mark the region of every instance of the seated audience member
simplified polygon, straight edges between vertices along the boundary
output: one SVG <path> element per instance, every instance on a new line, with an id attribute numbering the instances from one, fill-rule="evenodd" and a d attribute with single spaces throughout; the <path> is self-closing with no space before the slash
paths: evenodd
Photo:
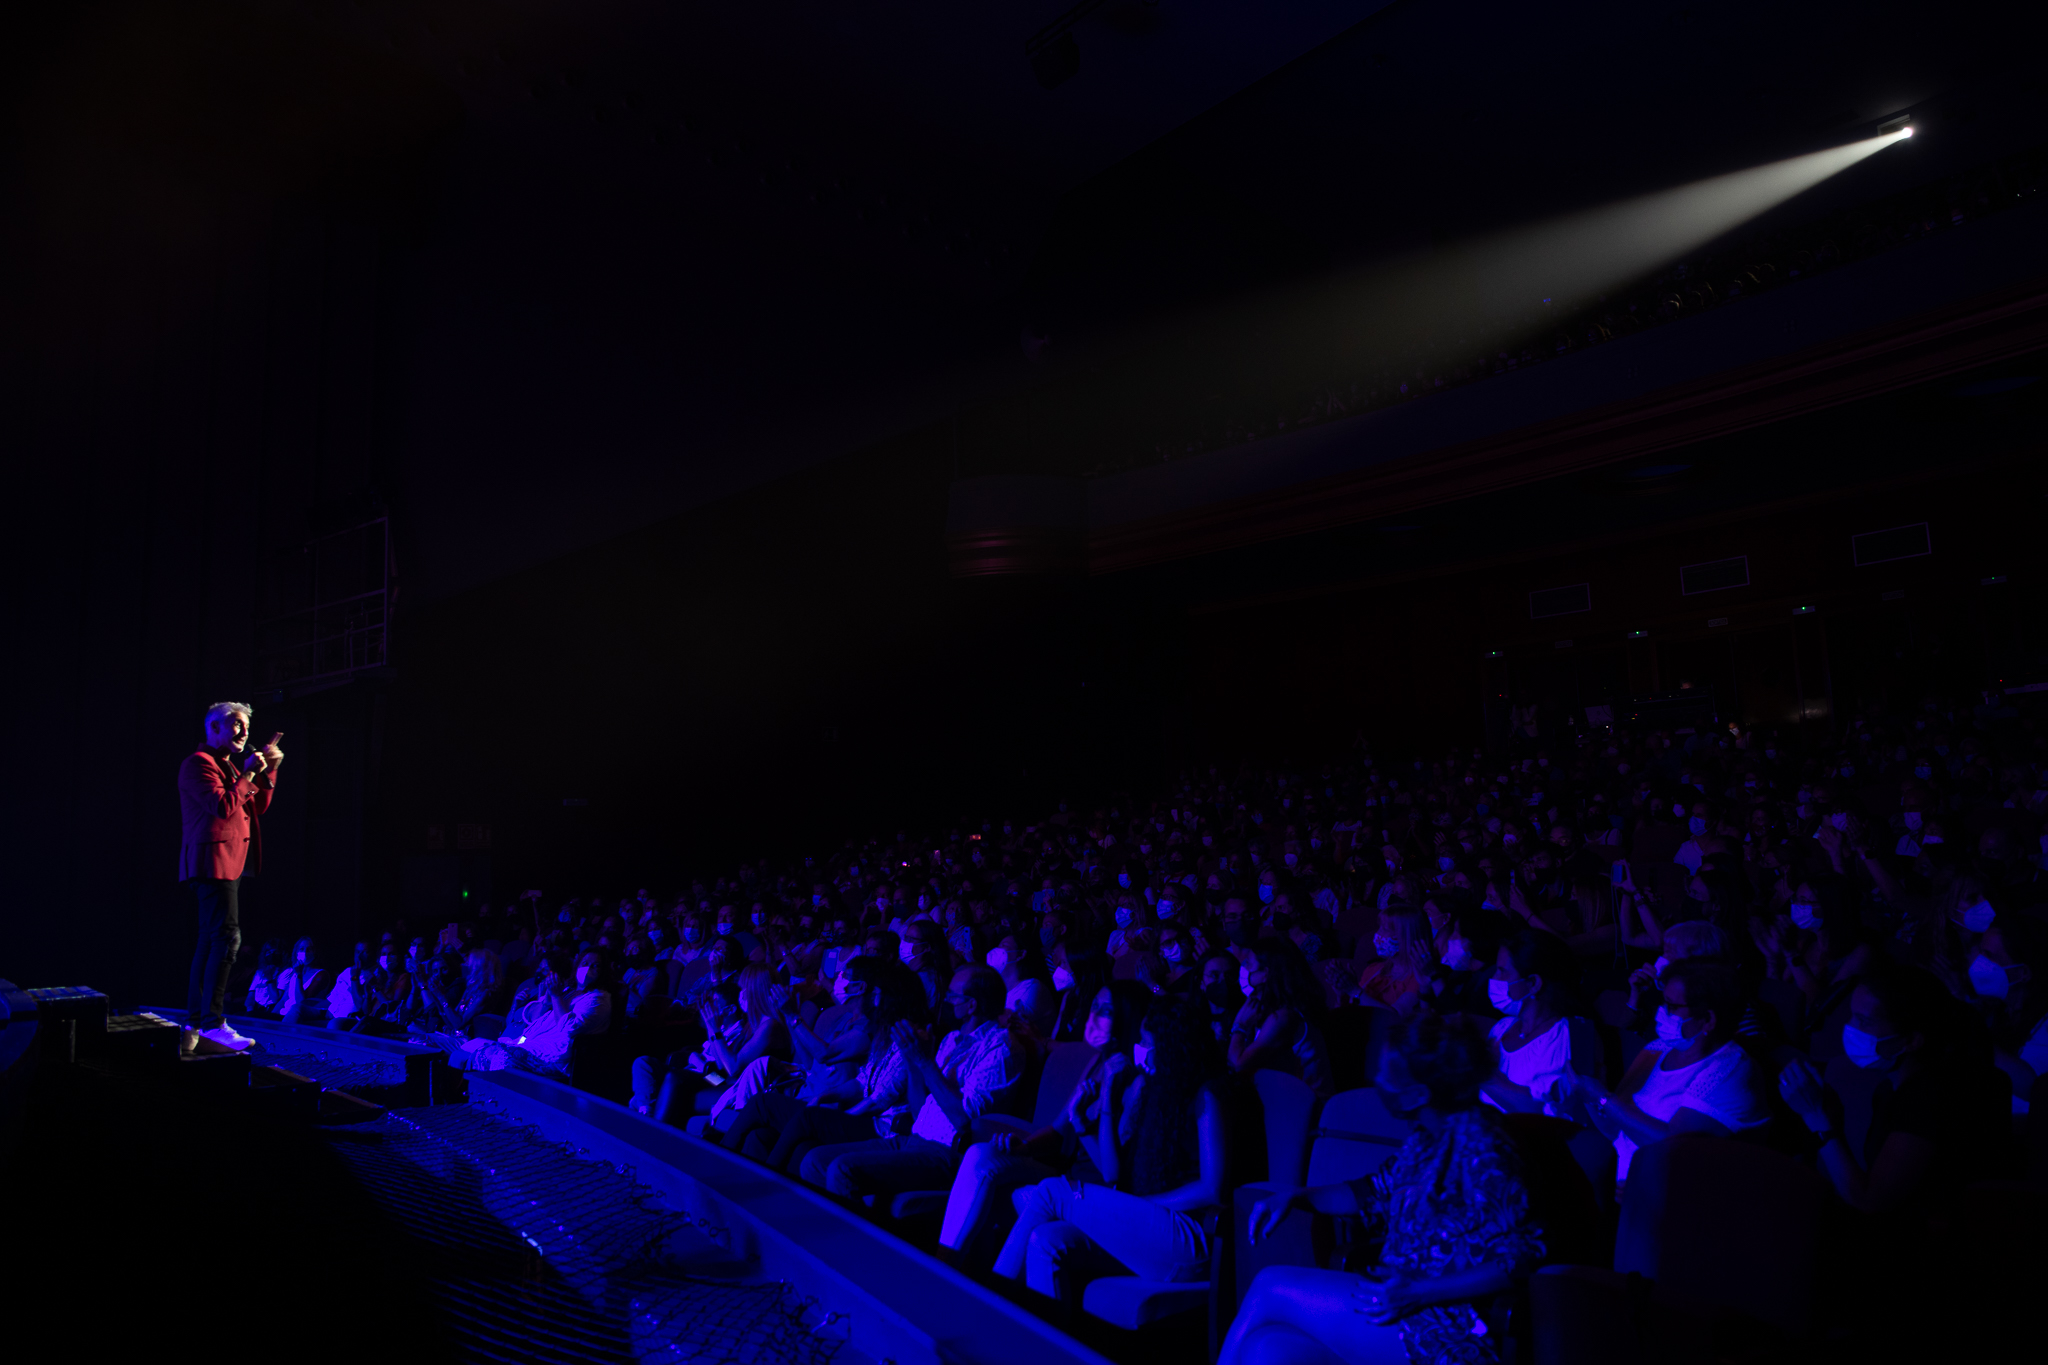
<path id="1" fill-rule="evenodd" d="M 757 1057 L 735 1081 L 734 1090 L 745 1102 L 725 1106 L 702 1136 L 742 1151 L 749 1135 L 758 1128 L 780 1129 L 798 1111 L 814 1103 L 854 1104 L 862 1097 L 858 1073 L 872 1046 L 870 1003 L 885 964 L 876 959 L 858 958 L 847 960 L 833 984 L 834 1007 L 818 1016 L 816 1031 L 803 1023 L 793 995 L 782 997 L 779 1013 L 792 1043 L 794 1062 L 785 1063 L 769 1054 Z"/>
<path id="2" fill-rule="evenodd" d="M 927 919 L 913 919 L 905 924 L 897 948 L 899 959 L 925 986 L 929 1007 L 936 1011 L 940 1006 L 940 997 L 952 972 L 952 950 L 945 941 L 941 927 Z"/>
<path id="3" fill-rule="evenodd" d="M 573 1042 L 584 1033 L 601 1034 L 609 1030 L 613 1011 L 611 975 L 604 954 L 592 950 L 571 961 L 565 953 L 544 958 L 538 998 L 520 1021 L 508 1021 L 508 1034 L 496 1041 L 474 1040 L 449 1055 L 451 1064 L 470 1070 L 518 1069 L 564 1081 L 568 1080 Z"/>
<path id="4" fill-rule="evenodd" d="M 632 1025 L 658 1026 L 667 1016 L 669 1005 L 669 974 L 661 963 L 655 960 L 652 947 L 644 937 L 628 939 L 624 952 L 625 965 L 621 976 L 627 1019 Z"/>
<path id="5" fill-rule="evenodd" d="M 1480 909 L 1474 904 L 1459 910 L 1447 926 L 1439 970 L 1429 980 L 1425 1001 L 1439 1014 L 1461 1014 L 1489 1020 L 1494 1015 L 1487 987 L 1497 963 L 1500 945 L 1511 934 L 1507 920 L 1496 912 Z"/>
<path id="6" fill-rule="evenodd" d="M 907 1130 L 909 1124 L 910 1058 L 897 1042 L 897 1023 L 908 1022 L 915 1031 L 928 1020 L 922 984 L 898 963 L 861 957 L 875 968 L 865 1007 L 868 1053 L 855 1075 L 858 1097 L 842 1107 L 833 1094 L 791 1112 L 778 1108 L 783 1117 L 776 1124 L 762 1123 L 743 1141 L 744 1154 L 787 1174 L 798 1174 L 811 1151 L 820 1146 L 854 1144 L 876 1137 L 893 1137 Z"/>
<path id="7" fill-rule="evenodd" d="M 1057 1021 L 1059 998 L 1051 983 L 1049 967 L 1041 954 L 1014 935 L 1005 935 L 986 954 L 986 965 L 1001 976 L 1005 985 L 1005 1007 L 1039 1039 L 1048 1039 Z"/>
<path id="8" fill-rule="evenodd" d="M 1245 1076 L 1259 1069 L 1278 1069 L 1300 1077 L 1320 1096 L 1335 1091 L 1328 1049 L 1314 1016 L 1320 1012 L 1321 994 L 1297 948 L 1286 940 L 1271 936 L 1258 940 L 1241 958 L 1238 986 L 1245 999 L 1228 1031 L 1227 1058 L 1232 1069 Z"/>
<path id="9" fill-rule="evenodd" d="M 279 1017 L 283 1000 L 281 977 L 285 968 L 276 941 L 266 941 L 263 945 L 257 966 L 251 979 L 244 1005 L 245 1012 L 254 1016 L 273 1018 Z"/>
<path id="10" fill-rule="evenodd" d="M 1412 1013 L 1423 1000 L 1436 965 L 1434 942 L 1425 911 L 1398 904 L 1380 912 L 1372 945 L 1375 958 L 1360 974 L 1357 990 L 1362 1002 L 1404 1014 Z"/>
<path id="11" fill-rule="evenodd" d="M 1736 1040 L 1745 1007 L 1744 985 L 1736 968 L 1727 962 L 1695 957 L 1673 963 L 1665 973 L 1655 1024 L 1656 1037 L 1645 1045 L 1612 1093 L 1601 1078 L 1567 1070 L 1563 1088 L 1579 1115 L 1613 1142 L 1617 1152 L 1617 1180 L 1625 1180 L 1634 1154 L 1640 1147 L 1680 1133 L 1701 1132 L 1724 1136 L 1763 1126 L 1771 1117 L 1769 1077 Z"/>
<path id="12" fill-rule="evenodd" d="M 1855 933 L 1853 912 L 1844 905 L 1833 883 L 1805 880 L 1796 885 L 1784 916 L 1769 924 L 1757 938 L 1769 978 L 1793 982 L 1806 998 L 1810 1017 L 1821 1018 L 1832 1012 L 1850 983 L 1869 972 L 1876 951 Z"/>
<path id="13" fill-rule="evenodd" d="M 1850 1016 L 1842 1031 L 1842 1051 L 1857 1066 L 1883 1075 L 1889 1093 L 1885 1103 L 1873 1104 L 1871 1125 L 1861 1153 L 1850 1149 L 1827 1103 L 1825 1086 L 1811 1066 L 1797 1061 L 1780 1072 L 1779 1087 L 1784 1100 L 1819 1140 L 1819 1163 L 1840 1198 L 1852 1208 L 1893 1217 L 1897 1225 L 1922 1224 L 1939 1199 L 1973 1182 L 2009 1177 L 2013 1160 L 2009 1079 L 1992 1064 L 1989 1040 L 1976 1020 L 1922 972 L 1892 967 L 1859 982 L 1851 995 Z"/>
<path id="14" fill-rule="evenodd" d="M 952 978 L 943 1004 L 957 1026 L 941 1042 L 935 1057 L 924 1054 L 908 1021 L 899 1021 L 892 1031 L 897 1050 L 910 1068 L 909 1092 L 915 1115 L 909 1133 L 854 1144 L 817 1147 L 802 1163 L 803 1179 L 846 1197 L 949 1188 L 957 1164 L 955 1144 L 981 1119 L 1006 1118 L 1013 1129 L 1025 1126 L 1015 1113 L 1030 1097 L 1021 1094 L 1030 1059 L 1030 1043 L 1004 1023 L 1002 979 L 984 966 L 962 967 Z"/>
<path id="15" fill-rule="evenodd" d="M 1662 930 L 1660 955 L 1653 962 L 1637 967 L 1629 976 L 1625 1008 L 1629 1026 L 1645 1028 L 1655 1015 L 1665 974 L 1673 963 L 1694 958 L 1728 959 L 1729 941 L 1720 927 L 1704 920 L 1685 920 Z"/>
<path id="16" fill-rule="evenodd" d="M 1224 1073 L 1203 1014 L 1176 1001 L 1147 1016 L 1129 1058 L 1115 1052 L 1104 1064 L 1099 1119 L 1081 1142 L 1102 1178 L 1100 1184 L 1057 1175 L 1024 1189 L 1014 1200 L 1018 1216 L 997 1257 L 993 1272 L 1058 1302 L 1078 1308 L 1089 1281 L 1114 1274 L 1169 1281 L 1206 1281 L 1210 1274 L 1211 1246 L 1230 1196 L 1243 1123 L 1237 1088 Z"/>
<path id="17" fill-rule="evenodd" d="M 376 969 L 373 960 L 371 944 L 365 941 L 356 943 L 352 963 L 337 974 L 327 1000 L 328 1028 L 353 1031 L 363 1024 L 371 1007 Z"/>
<path id="18" fill-rule="evenodd" d="M 1060 1009 L 1050 1041 L 1054 1043 L 1080 1041 L 1091 1015 L 1092 1003 L 1102 987 L 1112 980 L 1110 960 L 1100 952 L 1070 944 L 1066 948 L 1066 965 L 1067 984 L 1060 987 Z M 1060 978 L 1056 971 L 1053 979 L 1057 986 Z"/>
<path id="19" fill-rule="evenodd" d="M 411 983 L 397 944 L 387 938 L 377 950 L 375 971 L 366 981 L 361 1004 L 360 1030 L 386 1036 L 399 1036 L 403 1031 L 402 1015 L 411 990 Z"/>
<path id="20" fill-rule="evenodd" d="M 1191 993 L 1199 983 L 1200 956 L 1195 947 L 1195 935 L 1192 928 L 1171 924 L 1162 926 L 1159 937 L 1158 954 L 1164 967 L 1164 988 L 1173 993 L 1183 995 Z"/>
<path id="21" fill-rule="evenodd" d="M 1490 1035 L 1497 1046 L 1497 1070 L 1482 1085 L 1482 1099 L 1507 1112 L 1548 1112 L 1571 1062 L 1569 983 L 1576 979 L 1577 964 L 1561 939 L 1544 931 L 1523 928 L 1501 946 L 1487 989 L 1490 1003 L 1505 1016 L 1493 1025 Z"/>
<path id="22" fill-rule="evenodd" d="M 279 975 L 280 1003 L 278 1013 L 283 1022 L 313 1026 L 326 1024 L 328 1016 L 328 996 L 332 986 L 332 974 L 317 965 L 315 942 L 309 938 L 300 938 L 294 946 L 293 959 Z"/>
<path id="23" fill-rule="evenodd" d="M 749 962 L 737 973 L 737 1019 L 727 1020 L 710 998 L 699 1005 L 706 1036 L 698 1055 L 699 1066 L 670 1066 L 651 1108 L 651 1116 L 662 1122 L 681 1127 L 693 1115 L 710 1115 L 732 1085 L 757 1059 L 768 1057 L 787 1065 L 794 1052 L 780 1012 L 788 997 L 787 988 L 775 983 L 770 969 L 760 962 Z"/>
<path id="24" fill-rule="evenodd" d="M 1231 1025 L 1246 1000 L 1239 987 L 1241 965 L 1236 956 L 1221 948 L 1212 950 L 1202 961 L 1198 993 L 1208 1013 L 1213 1034 L 1220 1045 L 1225 1042 Z"/>
<path id="25" fill-rule="evenodd" d="M 1096 1133 L 1104 1091 L 1103 1080 L 1109 1058 L 1130 1051 L 1145 1016 L 1157 1007 L 1150 992 L 1131 982 L 1118 982 L 1098 990 L 1083 1038 L 1094 1051 L 1053 1125 L 1032 1133 L 1001 1131 L 968 1147 L 952 1183 L 938 1241 L 956 1253 L 962 1264 L 988 1269 L 1014 1217 L 1011 1192 L 1060 1173 L 1098 1182 L 1101 1178 L 1080 1144 L 1081 1135 Z"/>
<path id="26" fill-rule="evenodd" d="M 1335 1361 L 1354 1365 L 1467 1364 L 1496 1361 L 1499 1336 L 1484 1323 L 1479 1308 L 1507 1291 L 1544 1255 L 1543 1232 L 1533 1221 L 1518 1152 L 1498 1117 L 1479 1102 L 1481 1081 L 1494 1071 L 1491 1045 L 1476 1026 L 1425 1014 L 1400 1024 L 1385 1047 L 1374 1084 L 1390 1112 L 1414 1121 L 1415 1131 L 1378 1171 L 1357 1181 L 1271 1195 L 1253 1208 L 1247 1235 L 1260 1241 L 1294 1210 L 1363 1215 L 1381 1240 L 1378 1262 L 1364 1274 L 1272 1266 L 1256 1277 L 1222 1345 L 1218 1365 L 1272 1365 Z"/>

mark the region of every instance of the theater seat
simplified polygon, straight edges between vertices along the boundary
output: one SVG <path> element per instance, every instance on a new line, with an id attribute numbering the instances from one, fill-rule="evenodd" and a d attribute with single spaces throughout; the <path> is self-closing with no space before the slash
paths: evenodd
<path id="1" fill-rule="evenodd" d="M 889 1206 L 889 1214 L 892 1219 L 899 1221 L 938 1217 L 943 1214 L 949 1195 L 948 1191 L 936 1190 L 903 1192 L 895 1196 Z"/>
<path id="2" fill-rule="evenodd" d="M 1266 1143 L 1268 1181 L 1277 1186 L 1296 1187 L 1303 1184 L 1310 1157 L 1311 1131 L 1318 1099 L 1309 1086 L 1296 1076 L 1272 1069 L 1254 1072 L 1252 1080 L 1261 1105 Z"/>
<path id="3" fill-rule="evenodd" d="M 1091 1316 L 1118 1327 L 1135 1330 L 1183 1313 L 1207 1309 L 1211 1287 L 1207 1281 L 1169 1282 L 1118 1276 L 1096 1279 L 1084 1290 L 1083 1309 Z"/>

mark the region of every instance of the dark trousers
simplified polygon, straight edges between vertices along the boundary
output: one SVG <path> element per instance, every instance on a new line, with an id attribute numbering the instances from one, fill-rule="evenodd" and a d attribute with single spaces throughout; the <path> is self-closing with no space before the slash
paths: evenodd
<path id="1" fill-rule="evenodd" d="M 214 1028 L 223 1022 L 228 979 L 240 946 L 238 914 L 238 879 L 198 879 L 194 879 L 197 903 L 197 942 L 190 970 L 187 1001 L 188 1027 L 199 1029 Z"/>

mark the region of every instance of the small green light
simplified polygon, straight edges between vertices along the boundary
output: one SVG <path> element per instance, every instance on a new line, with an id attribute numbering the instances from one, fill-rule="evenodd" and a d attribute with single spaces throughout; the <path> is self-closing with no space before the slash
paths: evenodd
<path id="1" fill-rule="evenodd" d="M 462 898 L 467 899 L 471 893 L 465 888 L 461 893 Z"/>

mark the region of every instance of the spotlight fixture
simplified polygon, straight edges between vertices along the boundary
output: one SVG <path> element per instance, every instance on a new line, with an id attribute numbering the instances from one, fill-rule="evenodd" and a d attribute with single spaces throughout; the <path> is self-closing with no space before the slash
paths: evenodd
<path id="1" fill-rule="evenodd" d="M 1911 137 L 1914 131 L 1910 114 L 1901 114 L 1885 121 L 1878 128 L 1878 136 L 1890 136 Z"/>

